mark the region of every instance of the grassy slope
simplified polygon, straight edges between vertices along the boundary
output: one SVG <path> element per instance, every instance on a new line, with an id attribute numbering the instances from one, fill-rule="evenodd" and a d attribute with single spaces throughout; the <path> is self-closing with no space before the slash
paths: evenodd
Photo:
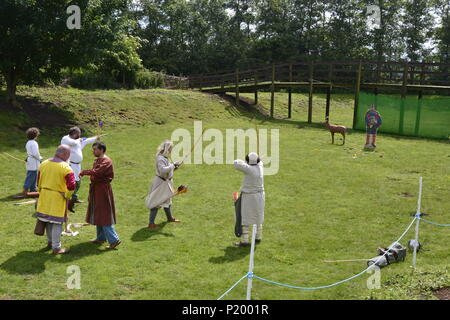
<path id="1" fill-rule="evenodd" d="M 87 92 L 69 89 L 22 89 L 21 93 L 68 108 L 78 123 L 85 123 L 91 132 L 97 131 L 89 125 L 96 118 L 95 113 L 106 123 L 104 131 L 109 155 L 115 163 L 116 178 L 113 183 L 119 222 L 116 228 L 124 243 L 113 253 L 86 243 L 96 232 L 91 226 L 80 229 L 81 234 L 74 238 L 63 238 L 63 244 L 72 248 L 72 253 L 66 256 L 54 257 L 41 250 L 46 240 L 33 235 L 32 207 L 16 207 L 8 197 L 20 189 L 24 175 L 23 164 L 3 159 L 0 163 L 0 211 L 2 215 L 0 226 L 0 298 L 63 299 L 107 298 L 134 299 L 215 299 L 247 271 L 249 249 L 233 248 L 233 208 L 230 193 L 238 190 L 242 176 L 229 165 L 187 165 L 175 174 L 175 183 L 188 185 L 190 192 L 174 199 L 174 215 L 184 221 L 180 224 L 166 224 L 158 231 L 146 230 L 148 214 L 142 202 L 153 174 L 153 153 L 159 142 L 169 137 L 174 129 L 182 127 L 193 131 L 193 119 L 202 119 L 205 128 L 252 128 L 251 114 L 236 109 L 218 98 L 194 92 L 158 90 L 142 91 L 103 91 Z M 364 269 L 364 263 L 323 264 L 324 259 L 368 258 L 374 256 L 378 246 L 387 246 L 400 235 L 411 220 L 410 214 L 415 211 L 419 175 L 424 177 L 423 205 L 431 220 L 446 223 L 450 222 L 448 144 L 443 142 L 381 135 L 378 141 L 378 152 L 370 153 L 360 151 L 365 136 L 357 131 L 349 135 L 346 146 L 331 145 L 329 134 L 322 129 L 285 121 L 259 121 L 259 128 L 280 128 L 280 172 L 265 178 L 267 208 L 263 243 L 256 249 L 255 274 L 288 284 L 306 286 L 325 285 L 348 277 Z M 448 267 L 448 229 L 421 224 L 421 238 L 427 250 L 420 253 L 418 258 L 419 274 L 412 276 L 410 266 L 411 256 L 404 262 L 382 269 L 382 287 L 390 290 L 368 290 L 366 286 L 367 275 L 335 288 L 313 291 L 301 291 L 275 286 L 254 280 L 254 299 L 354 299 L 377 298 L 428 298 L 431 288 L 450 285 Z M 0 145 L 3 150 L 23 158 L 24 140 L 16 129 L 2 125 Z M 351 100 L 332 102 L 331 120 L 341 124 L 351 125 Z M 71 265 L 78 265 L 82 271 L 81 290 L 68 290 L 66 268 Z M 50 156 L 60 138 L 60 133 L 43 130 L 51 134 L 40 137 L 42 155 Z M 245 296 L 245 284 L 241 284 L 226 298 L 241 299 Z M 86 203 L 79 205 L 71 221 L 83 221 Z M 16 121 L 15 126 L 27 121 L 25 116 L 20 119 L 0 112 L 1 117 Z M 84 180 L 81 191 L 81 198 L 87 199 L 88 181 Z M 84 167 L 89 167 L 93 156 L 86 149 Z M 294 112 L 301 119 L 302 107 L 295 107 Z M 164 223 L 163 211 L 158 214 L 157 223 Z M 295 101 L 303 101 L 304 96 L 294 95 Z M 261 94 L 261 102 L 267 101 L 269 95 Z M 283 112 L 282 105 L 277 103 L 277 112 Z M 317 121 L 322 119 L 319 112 L 313 119 Z M 96 101 L 97 111 L 88 101 Z M 404 240 L 414 238 L 411 231 Z M 401 193 L 410 193 L 413 197 L 404 197 Z"/>

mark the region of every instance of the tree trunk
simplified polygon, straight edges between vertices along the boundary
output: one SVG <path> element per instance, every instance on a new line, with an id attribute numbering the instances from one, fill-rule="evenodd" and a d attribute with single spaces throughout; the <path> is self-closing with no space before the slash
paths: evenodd
<path id="1" fill-rule="evenodd" d="M 18 77 L 16 71 L 12 70 L 7 74 L 6 78 L 7 88 L 7 104 L 9 104 L 14 107 L 18 106 L 18 104 L 16 98 L 17 82 Z"/>

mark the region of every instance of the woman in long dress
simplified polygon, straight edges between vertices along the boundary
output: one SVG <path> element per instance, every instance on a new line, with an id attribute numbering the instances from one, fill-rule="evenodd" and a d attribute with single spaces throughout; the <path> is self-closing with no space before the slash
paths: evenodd
<path id="1" fill-rule="evenodd" d="M 249 245 L 249 227 L 255 224 L 257 225 L 257 231 L 255 237 L 255 243 L 260 243 L 262 240 L 262 230 L 264 218 L 265 197 L 264 184 L 264 173 L 263 164 L 257 153 L 251 152 L 246 157 L 246 161 L 238 160 L 234 160 L 234 168 L 244 173 L 244 177 L 241 189 L 241 218 L 242 232 L 240 242 L 235 243 L 235 246 L 244 247 Z"/>
<path id="2" fill-rule="evenodd" d="M 173 190 L 173 175 L 175 170 L 180 166 L 179 162 L 172 163 L 169 156 L 172 151 L 173 147 L 172 141 L 166 140 L 158 146 L 156 157 L 156 174 L 152 182 L 151 192 L 158 188 L 163 182 L 167 181 Z M 181 222 L 180 220 L 173 217 L 171 212 L 172 198 L 170 198 L 164 202 L 156 207 L 150 209 L 150 215 L 148 228 L 154 229 L 159 227 L 155 223 L 155 219 L 157 215 L 159 207 L 161 207 L 164 209 L 168 222 Z"/>

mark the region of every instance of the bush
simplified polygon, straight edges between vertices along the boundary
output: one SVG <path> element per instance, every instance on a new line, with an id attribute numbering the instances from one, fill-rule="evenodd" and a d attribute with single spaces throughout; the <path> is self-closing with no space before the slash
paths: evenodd
<path id="1" fill-rule="evenodd" d="M 159 87 L 163 87 L 164 85 L 164 75 L 161 73 L 154 72 L 147 69 L 142 69 L 136 73 L 136 75 L 134 87 L 136 88 L 143 89 L 147 89 Z"/>
<path id="2" fill-rule="evenodd" d="M 61 85 L 84 89 L 117 89 L 124 88 L 123 83 L 118 81 L 120 76 L 114 77 L 116 76 L 105 74 L 94 70 L 78 69 L 80 70 L 73 71 L 63 70 L 62 75 L 63 81 Z M 147 89 L 159 87 L 164 87 L 164 74 L 145 69 L 142 69 L 136 72 L 128 72 L 125 76 L 125 87 L 131 89 L 135 88 L 140 89 Z"/>

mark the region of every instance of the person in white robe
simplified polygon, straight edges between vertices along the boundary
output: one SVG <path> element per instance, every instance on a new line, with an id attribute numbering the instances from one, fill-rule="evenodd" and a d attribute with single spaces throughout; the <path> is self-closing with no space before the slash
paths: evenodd
<path id="1" fill-rule="evenodd" d="M 24 184 L 22 193 L 14 196 L 15 199 L 23 198 L 29 196 L 37 196 L 37 174 L 40 164 L 43 159 L 41 155 L 40 156 L 39 146 L 36 140 L 40 133 L 38 128 L 34 127 L 27 129 L 26 133 L 28 140 L 25 147 L 27 152 L 26 165 L 26 176 Z"/>
<path id="2" fill-rule="evenodd" d="M 239 159 L 234 161 L 234 168 L 244 173 L 243 183 L 240 189 L 241 193 L 241 215 L 242 233 L 240 241 L 234 244 L 237 246 L 249 246 L 249 232 L 250 226 L 257 225 L 257 232 L 255 238 L 255 243 L 260 243 L 262 239 L 262 229 L 264 218 L 265 197 L 263 176 L 264 176 L 263 162 L 262 162 L 257 154 L 253 152 L 246 155 L 246 161 L 240 160 Z"/>
<path id="3" fill-rule="evenodd" d="M 82 151 L 84 147 L 95 142 L 99 140 L 99 136 L 95 136 L 90 138 L 81 138 L 81 129 L 78 127 L 73 127 L 69 130 L 69 134 L 65 136 L 61 139 L 61 144 L 67 145 L 71 148 L 71 152 L 69 160 L 70 167 L 71 167 L 74 173 L 76 182 L 76 189 L 68 203 L 68 209 L 73 213 L 74 204 L 81 202 L 77 194 L 80 188 L 81 184 L 81 180 L 79 176 L 82 168 L 81 164 L 83 160 L 83 155 Z"/>
<path id="4" fill-rule="evenodd" d="M 158 199 L 153 198 L 151 202 L 159 204 L 156 207 L 150 208 L 150 215 L 148 228 L 153 229 L 158 228 L 155 222 L 158 210 L 161 206 L 164 209 L 168 222 L 181 222 L 181 220 L 174 218 L 171 211 L 172 199 L 168 194 L 173 193 L 173 191 L 163 192 L 153 192 L 160 187 L 166 187 L 165 184 L 172 190 L 174 190 L 173 179 L 174 171 L 180 166 L 180 162 L 172 163 L 169 157 L 173 147 L 173 142 L 166 140 L 158 147 L 156 155 L 156 161 L 155 165 L 156 173 L 151 186 L 150 194 L 156 195 L 158 197 L 165 197 Z"/>

